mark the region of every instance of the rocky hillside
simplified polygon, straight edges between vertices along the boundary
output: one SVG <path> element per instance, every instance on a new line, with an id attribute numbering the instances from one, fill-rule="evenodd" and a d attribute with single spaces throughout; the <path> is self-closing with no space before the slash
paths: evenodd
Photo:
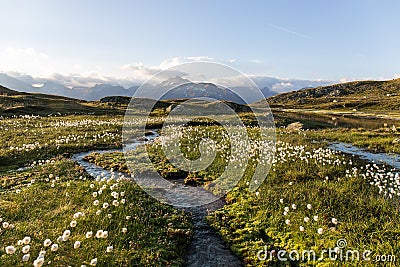
<path id="1" fill-rule="evenodd" d="M 399 111 L 400 107 L 400 79 L 396 79 L 385 81 L 361 81 L 338 84 L 327 86 L 312 88 L 276 95 L 267 99 L 268 103 L 271 107 L 292 108 L 303 108 L 336 109 L 340 109 L 375 110 L 395 110 Z"/>

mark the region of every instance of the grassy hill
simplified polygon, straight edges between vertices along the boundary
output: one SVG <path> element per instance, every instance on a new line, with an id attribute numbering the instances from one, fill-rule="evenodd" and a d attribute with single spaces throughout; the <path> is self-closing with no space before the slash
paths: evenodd
<path id="1" fill-rule="evenodd" d="M 381 110 L 400 111 L 400 79 L 395 79 L 386 81 L 361 81 L 338 84 L 327 86 L 312 88 L 281 94 L 268 98 L 267 100 L 271 108 L 281 108 L 326 109 L 349 110 L 376 111 Z"/>
<path id="2" fill-rule="evenodd" d="M 116 108 L 107 103 L 95 102 L 89 102 L 60 96 L 52 95 L 29 93 L 19 92 L 0 86 L 0 116 L 25 115 L 39 115 L 60 114 L 64 115 L 81 114 L 94 114 L 98 115 L 109 114 L 123 114 L 125 110 Z"/>

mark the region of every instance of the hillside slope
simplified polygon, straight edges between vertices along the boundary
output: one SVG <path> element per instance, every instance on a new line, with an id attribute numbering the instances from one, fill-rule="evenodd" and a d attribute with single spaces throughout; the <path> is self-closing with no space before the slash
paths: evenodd
<path id="1" fill-rule="evenodd" d="M 25 115 L 29 115 L 72 114 L 123 114 L 125 111 L 113 108 L 106 104 L 83 101 L 71 98 L 52 95 L 29 93 L 19 92 L 0 86 L 0 116 Z"/>
<path id="2" fill-rule="evenodd" d="M 395 79 L 386 81 L 360 81 L 306 89 L 277 95 L 267 99 L 269 105 L 273 108 L 287 108 L 320 109 L 340 109 L 344 110 L 348 109 L 367 110 L 400 110 L 400 79 Z"/>

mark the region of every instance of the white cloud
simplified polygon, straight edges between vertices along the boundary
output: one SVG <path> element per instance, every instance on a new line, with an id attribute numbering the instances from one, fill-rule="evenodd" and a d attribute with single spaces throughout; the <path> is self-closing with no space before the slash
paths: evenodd
<path id="1" fill-rule="evenodd" d="M 291 91 L 295 89 L 295 87 L 292 83 L 288 82 L 281 82 L 273 85 L 271 89 L 275 92 L 282 92 Z"/>
<path id="2" fill-rule="evenodd" d="M 252 59 L 251 62 L 253 63 L 260 64 L 265 63 L 261 60 L 257 59 Z"/>

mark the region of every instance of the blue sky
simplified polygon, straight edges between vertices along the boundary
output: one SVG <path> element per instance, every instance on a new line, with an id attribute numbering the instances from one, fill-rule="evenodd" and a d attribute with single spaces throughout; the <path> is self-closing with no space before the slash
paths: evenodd
<path id="1" fill-rule="evenodd" d="M 52 73 L 92 75 L 103 75 L 139 79 L 148 74 L 147 69 L 161 69 L 177 63 L 199 59 L 207 59 L 224 63 L 250 74 L 289 78 L 338 80 L 342 79 L 391 78 L 400 74 L 400 29 L 400 1 L 371 1 L 367 0 L 339 1 L 222 1 L 168 1 L 14 1 L 1 1 L 0 71 L 15 71 L 38 75 L 48 75 Z"/>

